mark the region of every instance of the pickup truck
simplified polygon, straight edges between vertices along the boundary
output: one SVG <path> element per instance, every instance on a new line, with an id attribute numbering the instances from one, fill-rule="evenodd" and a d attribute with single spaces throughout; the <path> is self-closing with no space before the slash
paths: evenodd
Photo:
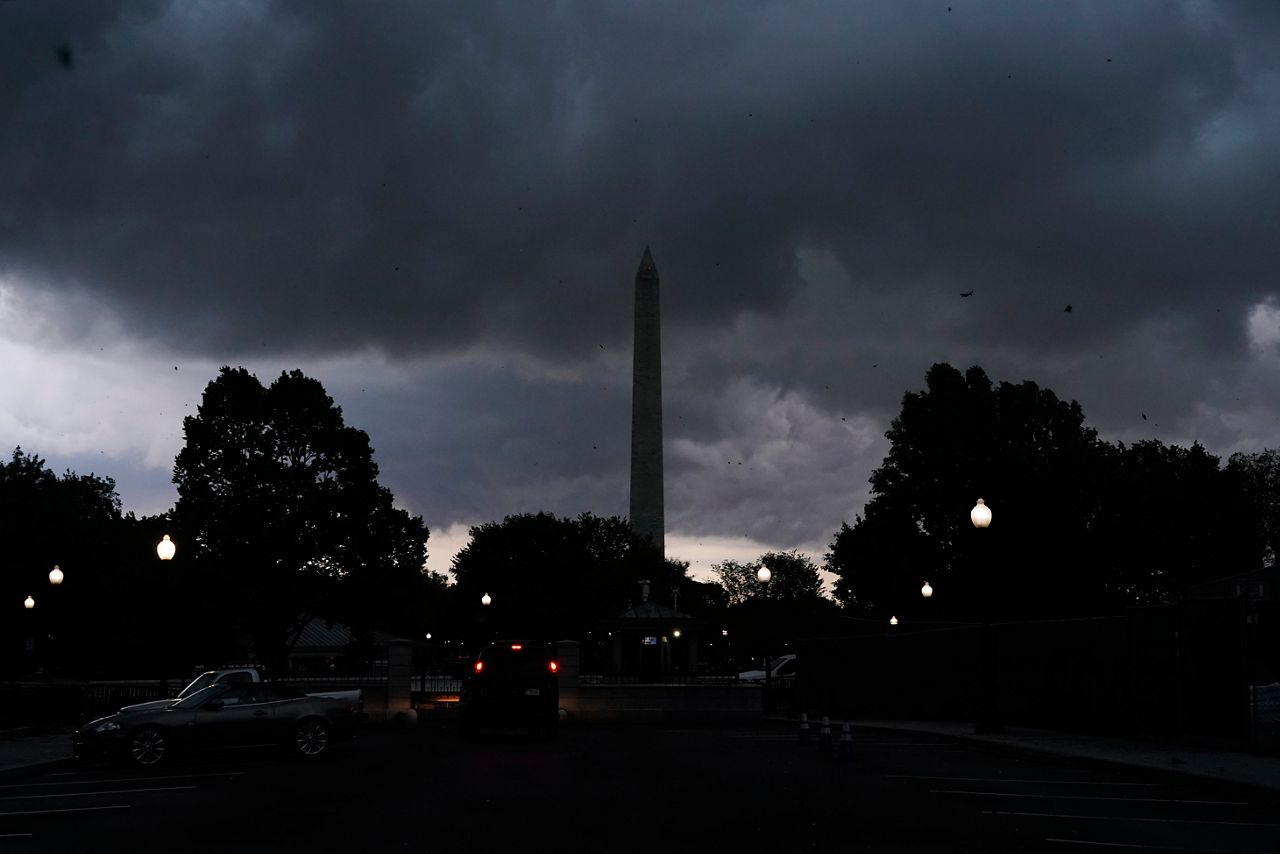
<path id="1" fill-rule="evenodd" d="M 121 711 L 139 711 L 163 708 L 209 685 L 224 683 L 249 683 L 264 682 L 261 672 L 256 667 L 231 667 L 203 672 L 197 676 L 174 697 L 122 707 Z M 332 691 L 308 693 L 307 696 L 333 699 L 352 703 L 358 707 L 362 706 L 362 691 L 358 689 L 344 691 Z"/>

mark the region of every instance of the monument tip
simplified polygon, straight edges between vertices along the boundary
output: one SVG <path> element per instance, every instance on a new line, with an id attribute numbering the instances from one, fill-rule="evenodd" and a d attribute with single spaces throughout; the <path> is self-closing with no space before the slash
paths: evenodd
<path id="1" fill-rule="evenodd" d="M 658 275 L 649 247 L 646 244 L 637 274 L 637 278 L 656 279 Z"/>

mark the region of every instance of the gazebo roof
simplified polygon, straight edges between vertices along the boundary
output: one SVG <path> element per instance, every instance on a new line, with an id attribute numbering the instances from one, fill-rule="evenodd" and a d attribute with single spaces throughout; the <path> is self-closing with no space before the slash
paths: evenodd
<path id="1" fill-rule="evenodd" d="M 646 601 L 603 621 L 604 623 L 612 625 L 633 625 L 639 622 L 680 622 L 687 623 L 696 620 L 692 616 L 678 611 L 671 607 L 650 601 Z"/>

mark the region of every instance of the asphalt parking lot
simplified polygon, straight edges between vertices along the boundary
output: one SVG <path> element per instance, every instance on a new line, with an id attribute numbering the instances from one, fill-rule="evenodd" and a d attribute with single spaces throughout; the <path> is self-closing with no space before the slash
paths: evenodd
<path id="1" fill-rule="evenodd" d="M 1034 755 L 924 734 L 855 731 L 852 757 L 798 745 L 791 726 L 764 723 L 737 727 L 569 726 L 554 743 L 534 740 L 519 732 L 495 732 L 464 743 L 449 725 L 430 724 L 414 729 L 374 729 L 313 762 L 264 749 L 192 759 L 146 772 L 104 764 L 58 770 L 0 785 L 0 847 L 7 851 L 280 851 L 296 849 L 429 851 L 444 847 L 478 851 L 555 848 L 569 851 L 846 850 L 900 852 L 940 851 L 1079 851 L 1280 852 L 1280 808 L 1276 793 L 1148 770 Z"/>

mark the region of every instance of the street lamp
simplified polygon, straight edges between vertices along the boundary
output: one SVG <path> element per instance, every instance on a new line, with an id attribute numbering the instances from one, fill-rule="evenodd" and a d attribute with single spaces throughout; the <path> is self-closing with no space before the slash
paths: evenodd
<path id="1" fill-rule="evenodd" d="M 29 595 L 24 601 L 24 608 L 28 610 L 33 609 L 35 605 L 35 601 L 33 597 Z"/>
<path id="2" fill-rule="evenodd" d="M 981 719 L 975 726 L 975 733 L 995 733 L 1002 732 L 1003 728 L 998 721 L 996 692 L 999 688 L 995 676 L 994 647 L 989 619 L 989 593 L 990 582 L 988 568 L 982 567 L 980 583 L 984 592 L 979 609 L 982 617 L 980 639 L 980 650 L 983 688 L 982 707 L 979 713 Z M 980 497 L 970 512 L 970 520 L 975 529 L 982 530 L 988 528 L 992 520 L 992 512 Z"/>
<path id="3" fill-rule="evenodd" d="M 900 623 L 896 615 L 892 615 L 889 621 L 889 626 L 896 626 Z"/>
<path id="4" fill-rule="evenodd" d="M 984 529 L 990 525 L 992 518 L 991 510 L 987 506 L 982 498 L 978 498 L 974 507 L 970 512 L 970 519 L 975 528 Z"/>
<path id="5" fill-rule="evenodd" d="M 763 709 L 766 714 L 772 711 L 771 680 L 771 656 L 769 650 L 769 640 L 766 633 L 766 650 L 764 662 L 764 688 Z M 766 601 L 768 585 L 772 578 L 771 570 L 763 565 L 757 570 L 757 578 L 761 585 Z"/>
<path id="6" fill-rule="evenodd" d="M 921 589 L 921 595 L 925 598 L 930 598 L 933 594 L 933 589 L 931 585 L 926 581 L 925 581 Z"/>
<path id="7" fill-rule="evenodd" d="M 61 585 L 64 579 L 64 574 L 58 565 L 54 565 L 54 566 L 48 577 L 51 584 L 56 586 Z"/>
<path id="8" fill-rule="evenodd" d="M 491 605 L 492 599 L 490 595 L 486 591 L 481 598 L 481 602 L 483 606 L 487 606 Z"/>
<path id="9" fill-rule="evenodd" d="M 168 561 L 173 559 L 176 552 L 176 546 L 172 541 L 169 535 L 165 534 L 160 542 L 156 545 L 156 551 L 160 560 Z"/>

